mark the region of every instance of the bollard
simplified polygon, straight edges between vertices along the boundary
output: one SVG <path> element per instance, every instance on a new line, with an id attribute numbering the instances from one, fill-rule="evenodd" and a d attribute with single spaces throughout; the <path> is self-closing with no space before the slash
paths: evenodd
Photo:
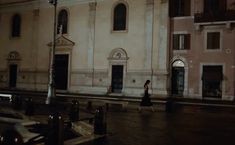
<path id="1" fill-rule="evenodd" d="M 12 129 L 4 131 L 0 137 L 0 145 L 23 145 L 23 139 L 21 135 L 16 131 Z"/>
<path id="2" fill-rule="evenodd" d="M 166 107 L 165 105 L 165 110 L 168 114 L 169 113 L 173 112 L 173 99 L 171 98 L 167 98 L 166 105 L 165 103 Z"/>
<path id="3" fill-rule="evenodd" d="M 104 111 L 103 107 L 98 107 L 95 112 L 94 123 L 94 134 L 96 134 L 101 135 L 106 134 L 106 129 L 107 127 L 105 111 Z"/>
<path id="4" fill-rule="evenodd" d="M 26 115 L 30 116 L 34 114 L 34 105 L 33 101 L 31 97 L 30 97 L 26 99 L 26 103 L 25 114 Z"/>
<path id="5" fill-rule="evenodd" d="M 18 110 L 20 110 L 22 106 L 22 98 L 20 96 L 14 95 L 12 101 L 13 109 Z"/>
<path id="6" fill-rule="evenodd" d="M 69 114 L 70 120 L 72 122 L 78 121 L 79 119 L 79 102 L 75 100 L 73 100 L 72 103 Z"/>
<path id="7" fill-rule="evenodd" d="M 63 135 L 64 137 L 63 128 L 64 128 L 63 123 L 64 123 L 61 115 L 57 112 L 50 115 L 49 114 L 48 125 L 48 133 L 46 137 L 45 138 L 45 145 L 61 145 L 65 144 L 62 142 L 64 142 Z"/>
<path id="8" fill-rule="evenodd" d="M 87 103 L 87 108 L 85 108 L 89 111 L 93 110 L 92 109 L 92 103 L 93 102 L 89 101 Z"/>

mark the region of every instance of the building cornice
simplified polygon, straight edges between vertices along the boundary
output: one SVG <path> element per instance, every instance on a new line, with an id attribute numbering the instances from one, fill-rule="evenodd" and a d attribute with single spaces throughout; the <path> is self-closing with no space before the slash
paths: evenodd
<path id="1" fill-rule="evenodd" d="M 0 2 L 0 6 L 7 6 L 20 4 L 27 3 L 35 1 L 39 1 L 37 0 L 21 0 L 23 1 L 19 1 L 7 2 Z"/>
<path id="2" fill-rule="evenodd" d="M 54 7 L 50 4 L 49 4 L 47 0 L 23 0 L 21 1 L 12 2 L 0 3 L 0 12 L 4 12 L 19 11 L 24 11 L 43 8 L 47 8 Z M 65 6 L 70 6 L 78 4 L 84 4 L 92 2 L 104 1 L 102 0 L 58 0 L 58 7 Z"/>

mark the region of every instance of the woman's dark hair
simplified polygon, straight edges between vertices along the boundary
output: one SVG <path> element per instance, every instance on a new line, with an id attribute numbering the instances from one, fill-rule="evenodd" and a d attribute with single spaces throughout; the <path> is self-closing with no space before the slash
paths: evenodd
<path id="1" fill-rule="evenodd" d="M 143 85 L 145 86 L 150 83 L 150 80 L 146 80 L 145 84 Z"/>

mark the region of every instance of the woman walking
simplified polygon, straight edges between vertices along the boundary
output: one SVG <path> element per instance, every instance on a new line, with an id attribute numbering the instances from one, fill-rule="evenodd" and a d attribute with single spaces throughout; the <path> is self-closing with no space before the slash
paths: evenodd
<path id="1" fill-rule="evenodd" d="M 150 94 L 148 92 L 149 88 L 150 80 L 147 80 L 144 85 L 144 96 L 143 96 L 140 104 L 139 111 L 141 111 L 141 107 L 151 107 L 152 111 L 154 111 L 152 105 L 153 105 L 150 98 Z"/>

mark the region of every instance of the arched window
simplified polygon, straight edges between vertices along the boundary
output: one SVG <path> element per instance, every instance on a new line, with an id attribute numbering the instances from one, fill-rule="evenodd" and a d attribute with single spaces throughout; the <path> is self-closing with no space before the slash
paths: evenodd
<path id="1" fill-rule="evenodd" d="M 125 4 L 121 3 L 117 5 L 116 5 L 114 9 L 113 22 L 113 30 L 116 31 L 122 30 L 126 30 L 126 23 L 127 9 Z"/>
<path id="2" fill-rule="evenodd" d="M 65 34 L 67 33 L 68 19 L 68 14 L 66 10 L 64 9 L 60 11 L 58 17 L 57 30 L 57 34 L 59 34 L 62 28 L 62 32 L 60 33 Z"/>
<path id="3" fill-rule="evenodd" d="M 15 14 L 12 18 L 11 34 L 12 37 L 19 37 L 20 36 L 21 24 L 21 18 L 19 14 Z"/>
<path id="4" fill-rule="evenodd" d="M 177 60 L 173 62 L 172 66 L 175 67 L 185 67 L 185 66 L 184 62 L 180 60 Z"/>

